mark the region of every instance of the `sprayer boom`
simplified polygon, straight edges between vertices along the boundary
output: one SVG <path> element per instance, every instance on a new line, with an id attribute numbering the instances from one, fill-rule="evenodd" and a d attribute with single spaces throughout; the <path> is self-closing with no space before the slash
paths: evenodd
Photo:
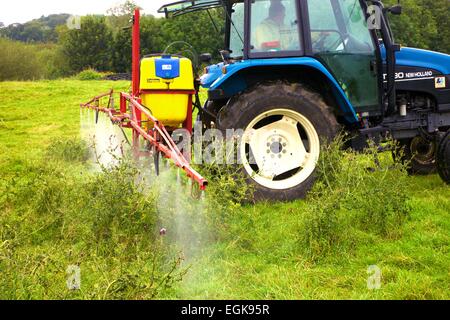
<path id="1" fill-rule="evenodd" d="M 120 112 L 113 107 L 114 93 L 112 90 L 110 92 L 97 96 L 85 104 L 81 104 L 81 108 L 94 110 L 97 113 L 103 113 L 107 115 L 113 123 L 123 128 L 128 128 L 132 129 L 133 141 L 133 152 L 136 157 L 150 154 L 147 152 L 143 153 L 140 149 L 140 138 L 147 142 L 156 157 L 156 153 L 161 154 L 167 159 L 171 159 L 175 166 L 181 169 L 186 173 L 187 177 L 199 185 L 201 190 L 205 190 L 208 182 L 200 174 L 191 167 L 190 162 L 180 150 L 163 124 L 151 114 L 147 108 L 142 105 L 139 98 L 136 98 L 126 93 L 120 93 Z M 101 102 L 107 98 L 108 104 L 102 107 Z M 145 128 L 144 123 L 143 118 L 145 118 Z"/>

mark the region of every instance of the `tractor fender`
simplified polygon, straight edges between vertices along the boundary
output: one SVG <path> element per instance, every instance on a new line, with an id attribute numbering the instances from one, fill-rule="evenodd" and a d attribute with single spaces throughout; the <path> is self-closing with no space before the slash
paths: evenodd
<path id="1" fill-rule="evenodd" d="M 254 69 L 281 67 L 297 67 L 301 66 L 311 68 L 320 73 L 329 81 L 334 97 L 346 120 L 350 124 L 358 123 L 359 119 L 354 108 L 344 91 L 334 77 L 322 63 L 316 59 L 309 57 L 299 57 L 297 58 L 256 59 L 239 61 L 231 64 L 224 64 L 222 63 L 208 67 L 206 74 L 202 76 L 201 80 L 203 88 L 208 88 L 210 92 L 219 92 L 224 96 L 221 98 L 228 98 L 246 90 L 248 86 L 243 76 L 240 76 L 245 72 L 250 72 Z"/>

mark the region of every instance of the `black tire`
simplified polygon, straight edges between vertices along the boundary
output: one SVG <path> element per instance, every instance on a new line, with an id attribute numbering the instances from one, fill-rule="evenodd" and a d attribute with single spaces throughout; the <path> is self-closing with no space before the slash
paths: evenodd
<path id="1" fill-rule="evenodd" d="M 220 112 L 218 118 L 218 126 L 221 130 L 232 129 L 240 129 L 245 130 L 253 120 L 263 113 L 276 109 L 286 109 L 294 111 L 307 118 L 313 126 L 319 137 L 330 141 L 336 136 L 339 130 L 339 126 L 331 108 L 326 104 L 320 95 L 298 84 L 293 84 L 281 82 L 262 84 L 258 85 L 240 95 L 233 98 L 228 103 Z M 245 174 L 248 183 L 252 185 L 255 193 L 254 196 L 256 201 L 266 200 L 275 201 L 289 201 L 305 197 L 307 193 L 311 188 L 316 180 L 315 173 L 311 174 L 305 181 L 294 187 L 287 189 L 271 189 L 257 183 L 247 172 L 242 165 L 241 171 Z"/>
<path id="2" fill-rule="evenodd" d="M 441 141 L 438 148 L 437 159 L 437 169 L 440 176 L 446 183 L 450 185 L 450 130 L 449 130 Z"/>
<path id="3" fill-rule="evenodd" d="M 408 170 L 409 174 L 414 175 L 428 175 L 436 173 L 436 157 L 437 147 L 435 143 L 429 142 L 419 136 L 413 139 L 401 140 L 400 145 L 403 149 L 402 159 L 401 159 L 403 163 L 408 163 Z"/>
<path id="4" fill-rule="evenodd" d="M 216 120 L 218 111 L 220 110 L 222 106 L 227 102 L 225 101 L 220 100 L 218 101 L 207 101 L 204 107 L 203 108 L 203 112 L 198 113 L 196 121 L 201 121 L 203 130 L 212 129 L 215 125 Z"/>

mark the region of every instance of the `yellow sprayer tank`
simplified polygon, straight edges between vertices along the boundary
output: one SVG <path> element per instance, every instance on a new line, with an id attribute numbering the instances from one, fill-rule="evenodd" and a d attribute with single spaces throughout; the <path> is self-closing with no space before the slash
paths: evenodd
<path id="1" fill-rule="evenodd" d="M 195 93 L 194 88 L 194 77 L 192 63 L 188 58 L 166 55 L 146 57 L 141 60 L 140 73 L 140 87 L 142 102 L 143 105 L 150 109 L 154 117 L 167 127 L 178 128 L 186 121 L 188 112 L 189 105 L 192 104 L 192 95 Z"/>

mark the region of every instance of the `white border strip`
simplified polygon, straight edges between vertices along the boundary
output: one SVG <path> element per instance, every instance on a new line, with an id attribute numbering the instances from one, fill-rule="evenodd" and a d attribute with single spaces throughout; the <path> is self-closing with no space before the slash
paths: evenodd
<path id="1" fill-rule="evenodd" d="M 406 79 L 394 80 L 397 82 L 405 82 L 410 81 L 427 80 L 434 79 L 437 77 L 425 77 L 423 78 L 418 78 L 410 79 Z M 384 81 L 382 82 L 386 83 L 389 81 Z"/>

